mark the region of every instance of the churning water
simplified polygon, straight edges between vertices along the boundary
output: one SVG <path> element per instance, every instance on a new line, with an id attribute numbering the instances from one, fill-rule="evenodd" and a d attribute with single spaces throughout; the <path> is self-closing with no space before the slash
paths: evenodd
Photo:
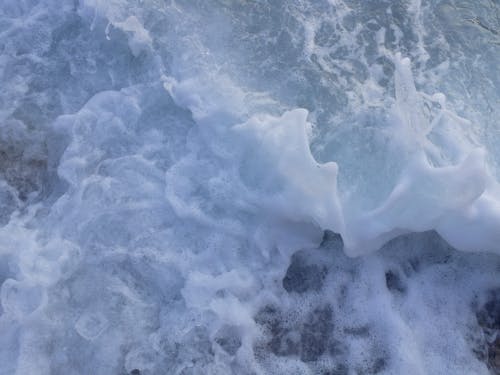
<path id="1" fill-rule="evenodd" d="M 0 0 L 0 375 L 322 374 L 500 374 L 500 2 L 492 0 Z"/>

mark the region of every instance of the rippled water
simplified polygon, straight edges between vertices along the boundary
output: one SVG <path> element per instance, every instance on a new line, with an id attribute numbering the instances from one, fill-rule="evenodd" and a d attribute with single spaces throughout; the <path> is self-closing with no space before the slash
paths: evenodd
<path id="1" fill-rule="evenodd" d="M 188 374 L 500 374 L 500 126 L 500 3 L 496 0 L 292 0 L 2 0 L 0 14 L 0 374 L 126 375 Z"/>

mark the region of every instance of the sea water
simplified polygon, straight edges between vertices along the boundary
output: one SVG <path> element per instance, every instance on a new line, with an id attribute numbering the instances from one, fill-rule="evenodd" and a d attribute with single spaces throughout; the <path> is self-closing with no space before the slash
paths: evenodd
<path id="1" fill-rule="evenodd" d="M 494 0 L 3 0 L 0 12 L 0 375 L 270 374 L 494 374 L 500 372 L 500 71 L 500 4 Z"/>

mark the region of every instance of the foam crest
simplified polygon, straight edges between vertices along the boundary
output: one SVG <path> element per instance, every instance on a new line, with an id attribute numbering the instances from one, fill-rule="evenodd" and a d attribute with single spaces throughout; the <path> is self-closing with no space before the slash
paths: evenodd
<path id="1" fill-rule="evenodd" d="M 433 129 L 431 126 L 444 128 L 452 126 L 460 133 L 460 123 L 465 121 L 456 116 L 449 115 L 443 107 L 433 123 L 423 117 L 423 103 L 422 98 L 415 88 L 410 69 L 410 60 L 396 56 L 396 100 L 393 111 L 397 113 L 396 122 L 396 142 L 402 142 L 410 153 L 410 157 L 389 197 L 374 210 L 363 214 L 348 224 L 345 236 L 348 251 L 352 254 L 360 254 L 366 251 L 375 250 L 388 240 L 406 232 L 436 229 L 451 243 L 456 244 L 462 239 L 454 238 L 453 232 L 461 232 L 459 224 L 455 231 L 451 229 L 452 222 L 460 223 L 465 212 L 476 211 L 478 223 L 482 222 L 481 215 L 486 215 L 494 222 L 495 203 L 484 210 L 485 205 L 479 203 L 484 195 L 491 197 L 491 193 L 487 193 L 487 186 L 491 184 L 491 176 L 486 165 L 484 149 L 474 149 L 474 145 L 467 141 L 457 144 L 459 140 L 448 132 L 446 137 L 441 133 L 441 144 L 434 144 L 428 136 L 430 130 L 439 132 L 443 129 Z M 484 242 L 483 238 L 496 237 L 487 226 L 481 226 L 485 229 L 482 235 L 469 237 L 467 242 L 457 247 L 463 250 L 499 252 L 490 242 Z M 457 165 L 449 165 L 451 160 L 443 158 L 438 146 L 451 146 L 443 152 L 454 152 L 452 161 L 459 160 Z M 444 107 L 444 96 L 436 95 L 433 97 Z M 443 234 L 439 229 L 442 224 L 447 229 Z"/>
<path id="2" fill-rule="evenodd" d="M 462 142 L 450 133 L 450 127 L 461 133 L 466 122 L 446 109 L 444 95 L 436 94 L 429 99 L 438 105 L 437 113 L 424 116 L 424 99 L 428 98 L 416 90 L 411 71 L 410 59 L 395 55 L 395 96 L 386 127 L 394 133 L 387 152 L 396 158 L 402 157 L 401 169 L 390 172 L 395 182 L 389 195 L 375 204 L 375 208 L 369 211 L 357 210 L 354 198 L 343 199 L 337 190 L 337 175 L 342 176 L 342 167 L 333 162 L 321 164 L 316 162 L 310 151 L 311 126 L 307 121 L 308 111 L 301 109 L 292 110 L 279 117 L 264 115 L 254 115 L 244 123 L 232 127 L 240 138 L 237 151 L 231 151 L 224 157 L 240 158 L 239 175 L 250 194 L 248 198 L 264 210 L 277 213 L 287 220 L 310 222 L 322 228 L 341 233 L 346 243 L 346 251 L 351 255 L 360 255 L 379 249 L 384 243 L 401 234 L 417 231 L 438 230 L 443 224 L 446 228 L 445 238 L 454 243 L 459 242 L 450 235 L 452 222 L 461 220 L 464 211 L 468 211 L 487 190 L 487 182 L 492 178 L 486 167 L 485 151 L 465 138 Z M 227 142 L 233 142 L 227 127 L 219 125 L 244 115 L 241 99 L 212 101 L 211 91 L 200 90 L 198 85 L 176 83 L 168 87 L 180 105 L 189 107 L 203 126 L 203 131 Z M 458 247 L 462 250 L 499 252 L 499 250 L 482 242 L 481 238 L 496 236 L 485 227 L 485 234 Z M 495 209 L 489 208 L 484 214 L 491 218 Z M 190 86 L 191 101 L 184 92 Z M 241 90 L 233 98 L 246 97 Z M 207 143 L 212 144 L 211 138 L 206 138 Z M 433 137 L 440 136 L 434 144 Z"/>
<path id="3" fill-rule="evenodd" d="M 311 155 L 308 142 L 308 134 L 311 128 L 307 120 L 307 110 L 299 109 L 285 113 L 279 119 L 266 116 L 252 118 L 244 124 L 236 125 L 233 129 L 244 136 L 248 141 L 246 157 L 252 161 L 244 163 L 245 169 L 240 172 L 245 180 L 251 187 L 271 193 L 275 188 L 271 185 L 282 187 L 275 196 L 271 195 L 272 199 L 261 197 L 261 199 L 270 199 L 264 206 L 268 209 L 280 212 L 286 217 L 310 221 L 324 228 L 328 226 L 333 230 L 342 231 L 343 227 L 342 214 L 336 191 L 336 180 L 339 167 L 334 163 L 318 164 Z"/>

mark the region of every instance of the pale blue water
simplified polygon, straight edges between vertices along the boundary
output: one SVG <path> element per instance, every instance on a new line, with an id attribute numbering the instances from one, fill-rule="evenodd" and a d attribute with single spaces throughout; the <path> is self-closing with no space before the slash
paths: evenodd
<path id="1" fill-rule="evenodd" d="M 500 3 L 496 0 L 473 1 L 443 0 L 382 1 L 300 0 L 2 0 L 0 10 L 0 374 L 32 375 L 280 374 L 495 374 L 500 372 L 500 189 L 498 184 L 500 156 Z"/>

